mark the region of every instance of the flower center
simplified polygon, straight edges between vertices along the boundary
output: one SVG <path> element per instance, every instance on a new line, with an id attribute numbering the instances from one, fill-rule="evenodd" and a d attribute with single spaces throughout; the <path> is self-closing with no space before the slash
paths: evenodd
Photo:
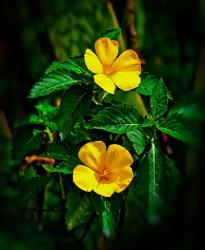
<path id="1" fill-rule="evenodd" d="M 104 74 L 106 75 L 110 75 L 112 73 L 111 66 L 109 65 L 104 65 L 103 69 L 104 67 Z"/>
<path id="2" fill-rule="evenodd" d="M 100 174 L 99 172 L 99 179 L 101 180 L 98 180 L 102 183 L 106 183 L 111 180 L 112 175 L 111 171 L 110 171 L 105 168 L 104 169 Z"/>

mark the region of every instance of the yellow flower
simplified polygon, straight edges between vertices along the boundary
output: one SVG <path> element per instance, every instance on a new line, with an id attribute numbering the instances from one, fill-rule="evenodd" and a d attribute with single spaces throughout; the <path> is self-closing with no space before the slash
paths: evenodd
<path id="1" fill-rule="evenodd" d="M 129 185 L 132 180 L 133 176 L 132 168 L 130 167 L 133 162 L 131 154 L 123 147 L 117 144 L 113 144 L 109 146 L 107 150 L 104 142 L 100 141 L 93 141 L 95 142 L 90 142 L 82 146 L 78 154 L 79 159 L 86 165 L 77 165 L 73 172 L 73 180 L 76 185 L 81 189 L 87 192 L 93 191 L 98 194 L 106 197 L 110 197 L 114 192 L 118 193 L 123 191 Z"/>
<path id="2" fill-rule="evenodd" d="M 114 94 L 116 86 L 122 90 L 127 91 L 136 88 L 140 84 L 141 80 L 139 76 L 141 72 L 141 64 L 140 60 L 137 55 L 136 52 L 130 49 L 125 51 L 117 58 L 118 51 L 119 45 L 117 41 L 112 40 L 108 38 L 99 38 L 95 43 L 95 48 L 96 54 L 89 49 L 86 49 L 84 57 L 86 66 L 91 72 L 95 73 L 94 78 L 95 83 L 103 89 L 109 93 Z"/>

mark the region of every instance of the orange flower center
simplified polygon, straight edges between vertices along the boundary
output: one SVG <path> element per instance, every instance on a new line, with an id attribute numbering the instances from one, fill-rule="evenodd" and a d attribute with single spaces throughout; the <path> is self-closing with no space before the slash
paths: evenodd
<path id="1" fill-rule="evenodd" d="M 99 182 L 103 183 L 107 183 L 107 182 L 111 181 L 112 174 L 110 170 L 109 170 L 105 167 L 101 173 L 98 173 Z"/>

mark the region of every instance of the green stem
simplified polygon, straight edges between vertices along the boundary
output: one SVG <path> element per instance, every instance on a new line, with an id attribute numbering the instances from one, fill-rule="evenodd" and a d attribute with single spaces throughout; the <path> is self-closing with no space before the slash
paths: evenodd
<path id="1" fill-rule="evenodd" d="M 54 141 L 53 134 L 49 128 L 47 126 L 46 129 L 43 131 L 48 135 L 49 141 L 49 143 L 53 143 Z"/>

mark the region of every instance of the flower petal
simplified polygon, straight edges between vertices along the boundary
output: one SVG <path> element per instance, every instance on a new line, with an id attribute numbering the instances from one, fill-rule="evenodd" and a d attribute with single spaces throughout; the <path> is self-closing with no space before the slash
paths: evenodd
<path id="1" fill-rule="evenodd" d="M 100 61 L 104 67 L 104 69 L 107 67 L 111 66 L 114 60 L 116 59 L 118 52 L 119 45 L 117 41 L 112 40 L 108 38 L 99 38 L 95 43 L 95 47 L 96 53 Z"/>
<path id="2" fill-rule="evenodd" d="M 90 50 L 91 49 L 86 49 L 84 56 L 85 63 L 87 67 L 91 72 L 96 73 L 102 73 L 103 71 L 103 67 L 101 63 L 95 53 Z"/>
<path id="3" fill-rule="evenodd" d="M 93 190 L 98 184 L 96 177 L 95 179 L 95 175 L 96 173 L 94 171 L 83 165 L 78 165 L 74 168 L 73 175 L 73 181 L 76 185 L 77 186 L 81 189 L 87 192 L 89 192 Z"/>
<path id="4" fill-rule="evenodd" d="M 110 183 L 99 183 L 93 190 L 94 192 L 105 197 L 111 197 L 112 195 L 115 191 L 117 187 L 116 183 L 114 182 Z"/>
<path id="5" fill-rule="evenodd" d="M 124 91 L 127 91 L 135 88 L 140 84 L 141 80 L 138 74 L 139 73 L 133 72 L 118 72 L 114 74 L 111 77 L 115 85 L 119 88 Z"/>
<path id="6" fill-rule="evenodd" d="M 132 156 L 131 155 L 128 150 L 127 150 L 123 147 L 117 144 L 113 144 L 111 145 L 110 145 L 107 151 L 105 160 L 105 164 L 110 171 L 112 172 L 117 171 L 121 168 L 130 166 L 133 162 Z"/>
<path id="7" fill-rule="evenodd" d="M 96 141 L 92 142 L 89 142 L 82 146 L 78 154 L 79 159 L 87 166 L 91 169 L 95 171 L 99 171 L 97 170 L 101 168 L 100 167 L 101 163 L 104 158 L 106 151 L 106 146 L 104 142 L 100 141 Z"/>
<path id="8" fill-rule="evenodd" d="M 136 52 L 130 49 L 125 51 L 115 60 L 115 61 L 112 66 L 111 70 L 113 73 L 113 74 L 117 72 L 135 72 L 139 75 L 141 72 L 141 62 Z"/>
<path id="9" fill-rule="evenodd" d="M 111 78 L 104 74 L 98 74 L 94 75 L 94 80 L 97 85 L 98 85 L 107 92 L 111 94 L 114 94 L 114 92 L 116 88 Z"/>
<path id="10" fill-rule="evenodd" d="M 117 193 L 121 192 L 128 187 L 133 178 L 133 172 L 131 167 L 125 167 L 123 168 L 122 168 L 118 171 L 115 173 L 116 178 L 115 181 L 116 185 L 117 183 L 116 191 Z"/>

